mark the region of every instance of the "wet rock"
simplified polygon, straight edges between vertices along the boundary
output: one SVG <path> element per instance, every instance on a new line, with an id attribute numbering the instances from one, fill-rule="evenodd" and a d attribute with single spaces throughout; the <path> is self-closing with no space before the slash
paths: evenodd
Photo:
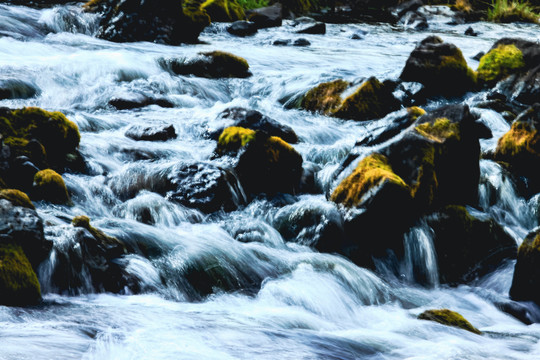
<path id="1" fill-rule="evenodd" d="M 253 35 L 257 33 L 258 29 L 255 23 L 248 21 L 237 21 L 227 27 L 227 31 L 231 34 L 236 36 L 243 37 L 249 36 Z"/>
<path id="2" fill-rule="evenodd" d="M 109 101 L 109 105 L 119 110 L 126 110 L 140 108 L 152 105 L 156 105 L 165 108 L 173 108 L 175 104 L 165 99 L 159 99 L 148 97 L 144 95 L 135 96 L 135 95 L 129 98 L 114 98 Z"/>
<path id="3" fill-rule="evenodd" d="M 455 96 L 460 95 L 475 88 L 476 80 L 474 71 L 469 68 L 462 54 L 461 50 L 452 44 L 443 42 L 443 40 L 435 36 L 430 36 L 425 39 L 412 51 L 400 76 L 401 80 L 406 81 L 418 82 L 424 85 L 424 91 L 428 96 L 437 95 Z"/>
<path id="4" fill-rule="evenodd" d="M 170 190 L 166 192 L 167 199 L 178 202 L 188 207 L 198 209 L 206 213 L 211 213 L 220 210 L 231 211 L 236 209 L 240 205 L 244 204 L 245 200 L 241 189 L 235 176 L 232 172 L 209 163 L 197 163 L 180 165 L 171 170 L 168 176 L 168 181 Z"/>
<path id="5" fill-rule="evenodd" d="M 295 41 L 291 44 L 294 46 L 302 47 L 306 46 L 310 46 L 312 44 L 308 40 L 303 38 L 301 38 L 294 40 Z"/>
<path id="6" fill-rule="evenodd" d="M 278 39 L 273 42 L 272 45 L 277 46 L 286 46 L 291 44 L 291 40 L 289 39 Z"/>
<path id="7" fill-rule="evenodd" d="M 256 24 L 257 28 L 259 29 L 275 27 L 280 27 L 282 24 L 282 5 L 279 3 L 275 3 L 274 5 L 257 9 L 252 10 L 247 12 L 248 20 Z"/>
<path id="8" fill-rule="evenodd" d="M 20 246 L 11 244 L 6 244 L 0 243 L 0 305 L 22 306 L 29 305 L 37 305 L 41 300 L 41 296 L 40 285 L 36 275 Z"/>
<path id="9" fill-rule="evenodd" d="M 481 52 L 477 53 L 474 57 L 472 57 L 473 60 L 480 61 L 480 60 L 485 54 L 485 52 Z"/>
<path id="10" fill-rule="evenodd" d="M 322 35 L 326 34 L 326 24 L 321 22 L 316 22 L 316 23 L 305 26 L 301 29 L 296 31 L 297 34 L 317 34 Z"/>
<path id="11" fill-rule="evenodd" d="M 365 37 L 364 36 L 358 33 L 355 33 L 350 36 L 350 38 L 353 40 L 361 40 Z"/>
<path id="12" fill-rule="evenodd" d="M 67 205 L 71 203 L 71 200 L 64 181 L 61 175 L 51 169 L 45 169 L 36 173 L 34 177 L 34 183 L 32 191 L 32 198 L 38 200 L 44 200 L 56 204 L 63 204 Z"/>
<path id="13" fill-rule="evenodd" d="M 526 301 L 533 301 L 540 306 L 540 294 L 537 289 L 540 285 L 540 233 L 537 228 L 525 238 L 519 248 L 510 294 L 511 298 L 515 300 Z"/>
<path id="14" fill-rule="evenodd" d="M 219 137 L 217 146 L 215 152 L 218 156 L 225 155 L 230 155 L 235 156 L 248 142 L 252 141 L 255 137 L 256 131 L 246 128 L 234 126 L 224 128 Z"/>
<path id="15" fill-rule="evenodd" d="M 175 139 L 177 136 L 173 125 L 154 127 L 132 126 L 126 131 L 125 136 L 134 140 L 139 141 L 166 141 L 171 139 Z"/>
<path id="16" fill-rule="evenodd" d="M 294 144 L 298 142 L 298 137 L 292 128 L 277 121 L 257 111 L 238 107 L 233 107 L 225 110 L 217 116 L 220 118 L 226 120 L 233 120 L 234 122 L 231 126 L 241 127 L 253 130 L 260 130 L 265 132 L 271 136 L 276 136 L 281 138 L 288 143 Z M 211 137 L 217 141 L 223 130 L 223 128 L 212 133 Z"/>
<path id="17" fill-rule="evenodd" d="M 512 101 L 516 101 L 523 104 L 532 105 L 539 101 L 540 97 L 540 65 L 522 74 L 516 74 L 511 76 L 506 80 L 502 81 L 498 86 L 505 95 Z"/>
<path id="18" fill-rule="evenodd" d="M 517 246 L 515 241 L 501 226 L 491 219 L 480 219 L 472 216 L 465 207 L 451 205 L 434 214 L 427 217 L 427 223 L 433 230 L 434 237 L 433 242 L 438 262 L 439 274 L 441 283 L 458 284 L 472 281 L 495 270 L 507 259 L 514 259 L 517 254 Z"/>
<path id="19" fill-rule="evenodd" d="M 479 335 L 483 334 L 461 315 L 459 313 L 446 309 L 441 309 L 439 310 L 428 310 L 419 315 L 417 319 L 423 320 L 427 320 L 432 321 L 448 326 L 456 327 Z"/>
<path id="20" fill-rule="evenodd" d="M 40 93 L 39 88 L 34 84 L 24 81 L 15 79 L 11 79 L 0 79 L 0 100 L 7 99 L 26 99 L 34 97 Z"/>
<path id="21" fill-rule="evenodd" d="M 400 3 L 399 5 L 392 9 L 391 10 L 394 16 L 398 19 L 403 17 L 406 13 L 411 12 L 416 12 L 420 7 L 424 5 L 422 0 L 410 0 L 409 1 L 405 1 Z"/>
<path id="22" fill-rule="evenodd" d="M 175 45 L 182 43 L 194 43 L 198 41 L 198 36 L 206 26 L 210 24 L 210 16 L 200 7 L 204 2 L 197 0 L 184 1 L 130 0 L 123 1 L 113 0 L 94 0 L 85 4 L 85 10 L 103 14 L 99 24 L 98 37 L 115 42 L 125 42 L 148 41 Z"/>
<path id="23" fill-rule="evenodd" d="M 4 189 L 0 191 L 0 199 L 4 199 L 9 201 L 15 206 L 25 207 L 30 209 L 35 210 L 35 207 L 28 196 L 28 195 L 21 191 L 16 189 Z"/>
<path id="24" fill-rule="evenodd" d="M 211 78 L 243 78 L 251 76 L 249 69 L 249 65 L 246 60 L 238 56 L 222 51 L 207 52 L 199 53 L 199 56 L 191 59 L 176 59 L 162 60 L 161 65 L 166 69 L 177 75 L 193 75 L 198 77 Z"/>
<path id="25" fill-rule="evenodd" d="M 480 63 L 478 67 L 478 80 L 483 83 L 490 85 L 492 85 L 513 73 L 520 72 L 525 66 L 522 53 L 513 43 L 508 45 L 500 45 L 496 48 L 491 50 L 480 59 Z"/>
<path id="26" fill-rule="evenodd" d="M 478 32 L 477 32 L 471 27 L 469 27 L 465 30 L 464 35 L 468 36 L 472 36 L 475 37 L 479 35 Z"/>
<path id="27" fill-rule="evenodd" d="M 429 28 L 428 20 L 426 16 L 417 12 L 408 12 L 400 19 L 400 23 L 404 26 L 412 29 L 422 31 L 420 30 L 425 30 Z"/>
<path id="28" fill-rule="evenodd" d="M 244 11 L 241 5 L 240 6 L 236 0 L 212 0 L 203 2 L 201 6 L 201 10 L 207 13 L 210 18 L 212 22 L 233 22 L 239 20 L 244 20 L 245 16 Z"/>

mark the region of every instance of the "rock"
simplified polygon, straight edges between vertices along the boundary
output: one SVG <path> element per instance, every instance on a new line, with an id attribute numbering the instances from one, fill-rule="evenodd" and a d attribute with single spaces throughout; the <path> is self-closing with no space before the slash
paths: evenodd
<path id="1" fill-rule="evenodd" d="M 215 152 L 219 155 L 231 154 L 235 155 L 242 148 L 255 138 L 255 131 L 247 128 L 232 126 L 224 129 L 219 137 L 217 147 Z"/>
<path id="2" fill-rule="evenodd" d="M 226 120 L 233 120 L 234 122 L 232 126 L 241 127 L 253 130 L 260 130 L 265 132 L 271 136 L 276 136 L 291 144 L 295 144 L 299 141 L 298 137 L 292 128 L 286 125 L 280 123 L 255 110 L 250 110 L 238 107 L 233 107 L 225 110 L 217 116 L 220 118 Z M 218 129 L 211 138 L 217 139 L 224 129 Z"/>
<path id="3" fill-rule="evenodd" d="M 272 195 L 278 193 L 293 193 L 298 190 L 303 171 L 302 166 L 303 161 L 301 155 L 291 146 L 280 138 L 273 136 L 269 136 L 265 133 L 261 131 L 257 131 L 254 139 L 249 141 L 239 157 L 235 170 L 246 194 L 259 194 L 264 193 L 268 195 Z"/>
<path id="4" fill-rule="evenodd" d="M 175 139 L 177 136 L 175 129 L 173 125 L 164 126 L 157 127 L 152 127 L 132 126 L 126 131 L 125 136 L 134 140 L 139 141 L 166 141 L 171 139 Z"/>
<path id="5" fill-rule="evenodd" d="M 296 31 L 297 34 L 317 34 L 324 35 L 326 32 L 326 27 L 325 23 L 319 22 L 315 22 L 317 23 L 307 25 L 302 29 Z"/>
<path id="6" fill-rule="evenodd" d="M 235 22 L 226 28 L 226 29 L 230 34 L 241 37 L 244 37 L 253 35 L 257 33 L 258 29 L 255 23 L 248 21 L 235 21 Z"/>
<path id="7" fill-rule="evenodd" d="M 196 163 L 194 164 L 184 164 L 176 167 L 168 174 L 169 189 L 166 193 L 166 198 L 170 200 L 178 202 L 188 207 L 198 209 L 205 213 L 212 213 L 220 210 L 233 211 L 246 202 L 244 196 L 237 179 L 234 174 L 230 171 L 208 163 Z"/>
<path id="8" fill-rule="evenodd" d="M 478 53 L 473 57 L 472 58 L 473 60 L 480 61 L 481 59 L 485 54 L 485 52 L 482 52 L 482 51 Z"/>
<path id="9" fill-rule="evenodd" d="M 199 53 L 198 57 L 190 59 L 181 59 L 163 60 L 161 63 L 164 68 L 178 75 L 193 75 L 198 77 L 211 78 L 243 78 L 251 76 L 248 63 L 245 59 L 227 52 L 218 51 Z"/>
<path id="10" fill-rule="evenodd" d="M 395 8 L 391 9 L 393 15 L 398 19 L 403 17 L 406 13 L 411 12 L 416 12 L 419 8 L 423 6 L 423 1 L 419 0 L 411 0 L 402 2 L 397 6 Z"/>
<path id="11" fill-rule="evenodd" d="M 537 288 L 540 284 L 540 266 L 537 265 L 540 263 L 540 231 L 537 229 L 527 235 L 520 246 L 518 252 L 517 260 L 514 272 L 510 294 L 511 298 L 520 301 L 533 301 L 540 306 L 540 295 Z"/>
<path id="12" fill-rule="evenodd" d="M 537 67 L 540 62 L 540 45 L 536 42 L 523 39 L 515 38 L 503 38 L 494 43 L 494 44 L 490 50 L 494 50 L 502 46 L 513 45 L 521 51 L 523 59 L 525 65 L 524 70 L 528 70 Z"/>
<path id="13" fill-rule="evenodd" d="M 239 20 L 244 20 L 245 16 L 243 8 L 240 6 L 236 0 L 210 0 L 202 3 L 200 9 L 208 14 L 212 22 L 233 22 Z"/>
<path id="14" fill-rule="evenodd" d="M 267 7 L 260 8 L 249 11 L 247 16 L 249 21 L 254 22 L 258 29 L 268 28 L 275 27 L 280 27 L 282 24 L 282 5 L 279 3 L 275 3 L 274 5 Z"/>
<path id="15" fill-rule="evenodd" d="M 479 335 L 483 334 L 461 315 L 459 313 L 446 309 L 441 309 L 439 310 L 428 310 L 419 315 L 417 319 L 423 320 L 427 320 L 432 321 L 448 326 L 456 327 Z"/>
<path id="16" fill-rule="evenodd" d="M 491 219 L 482 220 L 471 216 L 465 207 L 461 206 L 450 205 L 445 207 L 435 214 L 428 216 L 427 223 L 433 230 L 434 237 L 433 242 L 437 257 L 440 279 L 441 283 L 458 284 L 472 281 L 495 270 L 507 259 L 514 259 L 517 254 L 517 246 L 515 241 L 501 226 Z"/>
<path id="17" fill-rule="evenodd" d="M 477 32 L 471 27 L 469 27 L 465 30 L 464 35 L 468 36 L 472 36 L 475 37 L 479 35 L 478 32 Z"/>
<path id="18" fill-rule="evenodd" d="M 310 46 L 312 44 L 308 40 L 303 38 L 301 38 L 294 40 L 295 41 L 291 44 L 294 46 L 302 47 L 306 46 Z"/>
<path id="19" fill-rule="evenodd" d="M 31 192 L 33 184 L 33 180 L 35 175 L 40 169 L 32 163 L 26 156 L 19 156 L 13 160 L 10 167 L 9 172 L 5 177 L 8 182 L 15 187 L 25 192 Z M 42 166 L 46 166 L 47 165 L 39 164 Z"/>
<path id="20" fill-rule="evenodd" d="M 51 169 L 46 169 L 38 172 L 34 177 L 34 184 L 32 193 L 32 197 L 38 200 L 43 200 L 57 204 L 70 204 L 71 202 L 63 177 Z"/>
<path id="21" fill-rule="evenodd" d="M 517 117 L 513 123 L 510 130 L 499 139 L 494 155 L 495 160 L 508 164 L 512 172 L 525 177 L 529 179 L 528 183 L 531 193 L 536 193 L 540 188 L 540 175 L 536 169 L 540 164 L 540 150 L 539 146 L 540 140 L 538 130 L 540 126 L 540 104 L 535 104 Z"/>
<path id="22" fill-rule="evenodd" d="M 114 252 L 118 253 L 118 257 L 121 254 L 127 253 L 127 249 L 125 245 L 117 239 L 106 234 L 102 231 L 90 225 L 90 217 L 83 215 L 77 216 L 72 219 L 72 225 L 77 228 L 83 228 L 87 230 L 100 245 L 105 246 L 111 249 L 115 249 Z"/>
<path id="23" fill-rule="evenodd" d="M 511 44 L 509 45 L 500 45 L 496 48 L 491 50 L 480 59 L 480 63 L 478 67 L 478 80 L 483 83 L 492 85 L 511 74 L 522 70 L 525 66 L 522 53 L 515 45 Z"/>
<path id="24" fill-rule="evenodd" d="M 14 189 L 4 189 L 0 191 L 0 199 L 4 199 L 10 201 L 14 206 L 18 206 L 23 207 L 30 209 L 35 210 L 35 207 L 28 196 L 28 195 L 21 191 Z"/>
<path id="25" fill-rule="evenodd" d="M 355 33 L 350 36 L 350 39 L 355 40 L 361 40 L 365 37 L 364 36 L 358 33 Z"/>
<path id="26" fill-rule="evenodd" d="M 157 99 L 145 96 L 146 95 L 136 95 L 130 98 L 114 98 L 109 101 L 109 105 L 119 110 L 125 110 L 146 107 L 146 106 L 155 105 L 165 108 L 173 108 L 175 104 L 165 99 Z"/>
<path id="27" fill-rule="evenodd" d="M 0 100 L 7 99 L 26 99 L 31 98 L 39 94 L 40 92 L 39 88 L 34 84 L 24 81 L 16 79 L 6 78 L 8 79 L 0 79 Z"/>
<path id="28" fill-rule="evenodd" d="M 48 257 L 52 244 L 46 240 L 44 236 L 42 219 L 38 215 L 36 211 L 27 207 L 19 206 L 19 200 L 15 201 L 4 198 L 0 198 L 0 244 L 13 244 L 21 247 L 34 269 L 37 269 L 40 263 Z"/>
<path id="29" fill-rule="evenodd" d="M 4 138 L 3 142 L 10 147 L 11 157 L 15 158 L 22 155 L 29 157 L 33 163 L 46 164 L 62 171 L 68 164 L 70 156 L 77 152 L 80 136 L 77 125 L 70 121 L 61 112 L 49 112 L 38 108 L 28 107 L 16 110 L 0 108 L 0 132 Z"/>
<path id="30" fill-rule="evenodd" d="M 540 65 L 522 74 L 516 74 L 511 76 L 507 79 L 499 83 L 498 86 L 510 101 L 528 105 L 532 105 L 538 102 L 540 98 Z"/>
<path id="31" fill-rule="evenodd" d="M 453 96 L 460 95 L 475 88 L 476 78 L 474 71 L 469 68 L 462 54 L 461 50 L 454 45 L 449 43 L 444 43 L 443 40 L 435 36 L 430 36 L 425 39 L 412 51 L 400 76 L 401 80 L 406 81 L 418 82 L 424 85 L 424 92 L 429 96 L 438 95 Z"/>
<path id="32" fill-rule="evenodd" d="M 125 42 L 148 41 L 176 45 L 182 43 L 196 43 L 199 35 L 206 26 L 210 24 L 210 17 L 201 7 L 203 0 L 174 1 L 170 0 L 163 1 L 153 0 L 92 0 L 84 5 L 86 11 L 103 13 L 99 25 L 98 37 L 115 42 Z"/>
<path id="33" fill-rule="evenodd" d="M 273 42 L 272 45 L 277 46 L 286 46 L 291 44 L 291 40 L 289 39 L 278 39 Z"/>
<path id="34" fill-rule="evenodd" d="M 426 16 L 417 12 L 408 12 L 400 19 L 400 23 L 404 25 L 405 27 L 410 28 L 416 30 L 425 30 L 429 28 L 429 26 L 428 21 Z"/>
<path id="35" fill-rule="evenodd" d="M 303 97 L 300 104 L 301 108 L 311 111 L 320 112 L 328 116 L 338 109 L 342 102 L 341 95 L 351 84 L 343 80 L 339 79 L 330 82 L 322 83 L 307 92 Z"/>
<path id="36" fill-rule="evenodd" d="M 41 301 L 41 295 L 40 286 L 37 277 L 28 260 L 24 254 L 20 246 L 16 245 L 0 243 L 0 305 L 20 306 L 35 305 Z"/>

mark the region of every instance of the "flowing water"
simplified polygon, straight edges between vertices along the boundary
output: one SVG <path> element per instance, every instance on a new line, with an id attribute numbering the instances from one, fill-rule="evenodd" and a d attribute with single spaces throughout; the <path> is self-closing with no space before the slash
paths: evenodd
<path id="1" fill-rule="evenodd" d="M 322 190 L 336 186 L 334 173 L 358 140 L 370 132 L 382 131 L 392 117 L 376 122 L 359 123 L 330 118 L 288 108 L 298 96 L 320 82 L 341 78 L 357 82 L 366 77 L 397 78 L 415 44 L 432 32 L 459 46 L 473 69 L 478 63 L 470 58 L 480 51 L 487 51 L 495 40 L 510 35 L 539 41 L 538 26 L 474 24 L 478 37 L 463 36 L 468 25 L 448 26 L 446 16 L 434 17 L 428 34 L 383 24 L 329 25 L 326 36 L 302 35 L 312 43 L 309 47 L 271 46 L 275 39 L 297 39 L 292 26 L 263 30 L 251 38 L 232 38 L 222 24 L 212 25 L 199 38 L 207 43 L 177 47 L 146 43 L 117 44 L 95 39 L 96 16 L 82 13 L 79 6 L 69 5 L 40 10 L 0 4 L 0 78 L 23 81 L 38 92 L 30 99 L 0 101 L 0 107 L 36 106 L 64 112 L 81 130 L 80 150 L 89 165 L 89 175 L 64 174 L 75 206 L 68 207 L 37 203 L 38 212 L 45 220 L 47 237 L 55 242 L 51 258 L 41 265 L 39 275 L 45 300 L 39 307 L 23 308 L 0 307 L 0 359 L 456 359 L 540 359 L 540 325 L 526 325 L 500 309 L 508 302 L 513 262 L 471 285 L 451 288 L 439 284 L 431 230 L 421 222 L 405 236 L 406 253 L 397 278 L 360 268 L 340 256 L 319 253 L 309 248 L 319 229 L 316 225 L 297 234 L 295 241 L 286 241 L 276 229 L 281 222 L 312 211 L 320 215 L 321 222 L 343 222 L 337 208 L 322 195 L 305 195 L 287 198 L 280 203 L 259 199 L 237 211 L 209 216 L 170 201 L 151 191 L 134 191 L 141 185 L 185 162 L 210 161 L 216 143 L 204 135 L 225 125 L 216 116 L 231 105 L 255 109 L 293 128 L 301 140 L 295 147 L 307 163 L 320 168 L 316 178 Z M 93 225 L 123 240 L 135 239 L 156 250 L 154 256 L 128 255 L 119 260 L 141 285 L 141 294 L 95 294 L 90 275 L 81 270 L 77 284 L 69 293 L 61 293 L 50 276 L 74 242 L 70 218 L 83 214 L 90 216 Z M 513 182 L 496 163 L 482 159 L 479 205 L 468 210 L 478 216 L 493 216 L 519 242 L 538 223 L 538 199 L 527 200 L 517 196 Z M 213 49 L 230 51 L 249 60 L 252 78 L 215 80 L 172 75 L 160 66 L 160 59 L 185 57 Z M 486 335 L 482 336 L 416 319 L 416 315 L 429 308 L 448 308 L 460 312 Z M 174 125 L 179 138 L 165 142 L 136 142 L 123 135 L 131 125 Z M 228 291 L 206 289 L 213 295 L 203 296 L 195 283 L 185 281 L 187 269 L 219 270 Z M 112 98 L 142 95 L 170 100 L 174 108 L 162 108 L 154 105 L 134 110 L 115 111 L 107 104 Z M 494 139 L 482 141 L 483 151 L 493 149 L 497 140 L 510 126 L 494 111 L 475 109 L 494 134 Z M 483 93 L 458 99 L 473 105 Z M 142 211 L 149 215 L 154 225 L 139 222 Z M 350 39 L 353 33 L 366 33 L 361 40 Z M 434 101 L 427 108 L 439 107 L 445 101 Z"/>

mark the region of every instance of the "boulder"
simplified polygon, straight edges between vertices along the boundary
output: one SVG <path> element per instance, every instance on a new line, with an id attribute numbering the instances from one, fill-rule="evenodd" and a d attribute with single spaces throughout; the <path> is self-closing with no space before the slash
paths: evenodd
<path id="1" fill-rule="evenodd" d="M 15 206 L 19 206 L 34 210 L 35 210 L 35 207 L 26 193 L 16 189 L 4 189 L 0 191 L 0 199 L 4 199 L 9 201 Z"/>
<path id="2" fill-rule="evenodd" d="M 540 285 L 540 231 L 537 229 L 526 236 L 518 250 L 517 260 L 514 272 L 510 293 L 512 299 L 520 301 L 533 301 L 540 306 L 540 295 L 538 289 Z"/>
<path id="3" fill-rule="evenodd" d="M 165 108 L 173 108 L 175 104 L 165 99 L 154 98 L 143 95 L 134 95 L 128 98 L 114 98 L 110 100 L 108 104 L 118 110 L 126 110 L 140 108 L 152 105 L 156 105 Z"/>
<path id="4" fill-rule="evenodd" d="M 274 5 L 267 7 L 260 8 L 249 11 L 247 15 L 248 20 L 256 24 L 257 28 L 259 29 L 275 27 L 280 27 L 282 24 L 282 5 L 279 3 L 275 3 Z"/>
<path id="5" fill-rule="evenodd" d="M 201 6 L 201 10 L 207 13 L 210 18 L 212 22 L 233 22 L 239 20 L 244 20 L 245 16 L 243 8 L 238 3 L 236 0 L 208 0 L 203 2 Z"/>
<path id="6" fill-rule="evenodd" d="M 21 247 L 17 245 L 7 244 L 0 243 L 0 305 L 22 306 L 29 305 L 37 305 L 41 300 L 41 292 L 39 283 L 37 277 Z"/>
<path id="7" fill-rule="evenodd" d="M 295 39 L 292 44 L 293 46 L 302 47 L 309 46 L 312 44 L 308 40 L 303 38 L 298 38 L 300 39 Z"/>
<path id="8" fill-rule="evenodd" d="M 225 155 L 227 154 L 236 155 L 240 149 L 242 149 L 248 142 L 252 141 L 255 137 L 256 131 L 246 128 L 233 126 L 224 129 L 219 137 L 217 147 L 215 151 L 217 155 Z"/>
<path id="9" fill-rule="evenodd" d="M 211 78 L 243 78 L 251 76 L 248 63 L 245 59 L 227 52 L 218 51 L 200 53 L 197 57 L 190 59 L 178 59 L 162 60 L 161 63 L 164 68 L 178 75 L 193 75 L 198 77 Z"/>
<path id="10" fill-rule="evenodd" d="M 525 65 L 522 52 L 513 44 L 507 45 L 500 45 L 496 48 L 491 50 L 481 58 L 477 71 L 478 75 L 478 81 L 485 84 L 492 85 L 511 74 L 519 71 L 523 69 Z"/>
<path id="11" fill-rule="evenodd" d="M 339 108 L 342 102 L 341 95 L 345 90 L 349 88 L 351 84 L 343 80 L 339 79 L 330 82 L 322 83 L 307 92 L 303 97 L 300 104 L 301 108 L 309 111 L 320 112 L 326 115 L 330 115 Z"/>
<path id="12" fill-rule="evenodd" d="M 423 84 L 426 96 L 440 95 L 449 96 L 456 96 L 475 89 L 476 83 L 476 75 L 474 71 L 469 68 L 460 49 L 454 45 L 449 43 L 445 43 L 442 39 L 436 36 L 429 36 L 420 42 L 417 46 L 411 53 L 400 76 L 401 80 L 406 81 L 417 82 Z"/>
<path id="13" fill-rule="evenodd" d="M 418 319 L 422 320 L 426 320 L 433 321 L 439 323 L 443 325 L 459 328 L 473 333 L 481 336 L 482 333 L 476 328 L 460 314 L 456 312 L 446 309 L 440 309 L 438 310 L 427 310 L 418 316 Z"/>
<path id="14" fill-rule="evenodd" d="M 203 0 L 176 1 L 172 0 L 159 1 L 155 0 L 92 0 L 84 5 L 86 11 L 103 13 L 99 25 L 98 37 L 115 42 L 125 42 L 148 41 L 176 45 L 182 43 L 194 43 L 198 41 L 198 36 L 206 26 L 210 24 L 210 17 L 201 7 Z"/>
<path id="15" fill-rule="evenodd" d="M 39 94 L 40 92 L 39 88 L 34 84 L 21 80 L 9 78 L 5 79 L 0 79 L 0 100 L 7 99 L 26 99 L 31 98 Z"/>
<path id="16" fill-rule="evenodd" d="M 240 37 L 244 37 L 253 35 L 257 33 L 258 29 L 255 23 L 249 21 L 245 21 L 241 20 L 243 21 L 236 21 L 225 29 L 231 34 Z"/>
<path id="17" fill-rule="evenodd" d="M 65 183 L 61 175 L 51 169 L 45 169 L 36 173 L 34 177 L 34 183 L 32 193 L 32 198 L 39 200 L 44 200 L 56 204 L 63 204 L 67 205 L 71 203 L 70 197 L 67 190 Z"/>
<path id="18" fill-rule="evenodd" d="M 125 133 L 125 136 L 134 140 L 139 141 L 166 141 L 171 139 L 175 139 L 177 136 L 175 129 L 173 125 L 164 125 L 158 127 L 156 126 L 152 127 L 134 126 L 130 127 Z"/>
<path id="19" fill-rule="evenodd" d="M 231 126 L 247 128 L 253 130 L 260 130 L 265 132 L 271 136 L 276 136 L 291 144 L 295 144 L 299 141 L 298 137 L 292 128 L 277 121 L 255 110 L 251 110 L 239 107 L 232 107 L 225 110 L 217 116 L 219 118 L 225 120 L 233 120 L 234 122 Z M 217 140 L 223 131 L 223 128 L 211 133 L 211 138 L 212 138 Z"/>
<path id="20" fill-rule="evenodd" d="M 321 22 L 317 22 L 313 24 L 309 24 L 301 29 L 296 31 L 297 34 L 317 34 L 322 35 L 326 34 L 326 24 Z"/>
<path id="21" fill-rule="evenodd" d="M 501 226 L 491 219 L 481 219 L 473 217 L 464 206 L 450 205 L 427 217 L 427 223 L 433 230 L 433 243 L 437 257 L 440 283 L 458 284 L 472 281 L 497 269 L 506 259 L 514 259 L 517 254 L 517 246 L 515 241 Z"/>

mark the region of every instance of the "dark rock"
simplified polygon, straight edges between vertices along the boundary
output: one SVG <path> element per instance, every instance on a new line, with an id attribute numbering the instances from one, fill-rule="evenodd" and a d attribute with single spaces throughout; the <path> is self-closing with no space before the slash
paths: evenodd
<path id="1" fill-rule="evenodd" d="M 35 174 L 39 171 L 39 168 L 34 165 L 27 156 L 20 156 L 15 159 L 10 169 L 11 175 L 7 178 L 8 182 L 16 184 L 18 188 L 26 192 L 31 191 Z"/>
<path id="2" fill-rule="evenodd" d="M 400 19 L 400 23 L 402 23 L 405 27 L 420 31 L 428 29 L 429 27 L 428 21 L 426 16 L 417 12 L 408 12 Z"/>
<path id="3" fill-rule="evenodd" d="M 26 99 L 34 97 L 40 93 L 39 88 L 34 84 L 20 80 L 14 79 L 0 79 L 0 100 L 7 99 Z"/>
<path id="4" fill-rule="evenodd" d="M 321 22 L 315 22 L 317 23 L 307 25 L 302 29 L 296 31 L 297 34 L 317 34 L 324 35 L 326 32 L 326 24 Z"/>
<path id="5" fill-rule="evenodd" d="M 273 42 L 272 45 L 277 46 L 286 46 L 291 44 L 291 40 L 289 39 L 278 39 Z"/>
<path id="6" fill-rule="evenodd" d="M 234 126 L 246 128 L 253 130 L 260 130 L 265 132 L 269 135 L 279 137 L 289 143 L 294 144 L 298 142 L 298 138 L 293 129 L 286 125 L 281 124 L 275 120 L 270 118 L 255 110 L 250 110 L 238 107 L 234 107 L 224 110 L 218 117 L 225 119 L 229 119 L 235 122 L 230 126 Z M 211 137 L 216 140 L 218 139 L 224 128 L 222 128 L 212 133 Z"/>
<path id="7" fill-rule="evenodd" d="M 401 3 L 397 6 L 391 10 L 394 16 L 398 19 L 403 17 L 406 13 L 411 12 L 416 12 L 420 7 L 424 5 L 422 0 L 410 0 L 409 1 L 405 1 Z"/>
<path id="8" fill-rule="evenodd" d="M 464 33 L 464 35 L 468 36 L 472 36 L 475 37 L 479 35 L 472 27 L 468 27 Z"/>
<path id="9" fill-rule="evenodd" d="M 166 126 L 165 125 L 160 127 L 152 127 L 132 126 L 126 131 L 125 136 L 134 140 L 139 141 L 166 141 L 177 137 L 174 126 L 170 125 Z"/>
<path id="10" fill-rule="evenodd" d="M 119 110 L 127 110 L 131 109 L 140 108 L 152 105 L 157 105 L 164 108 L 173 108 L 175 104 L 165 99 L 157 99 L 138 94 L 139 95 L 134 95 L 130 98 L 114 98 L 109 101 L 109 105 L 110 105 Z"/>
<path id="11" fill-rule="evenodd" d="M 350 38 L 353 40 L 362 40 L 364 37 L 361 35 L 357 33 L 353 33 L 355 34 L 352 34 Z"/>
<path id="12" fill-rule="evenodd" d="M 303 38 L 295 39 L 292 45 L 295 46 L 302 47 L 306 46 L 310 46 L 312 44 L 308 40 Z"/>
<path id="13" fill-rule="evenodd" d="M 254 22 L 244 21 L 236 21 L 226 28 L 229 33 L 236 36 L 243 37 L 249 36 L 253 35 L 257 33 L 258 29 L 255 23 Z"/>
<path id="14" fill-rule="evenodd" d="M 507 97 L 513 101 L 528 105 L 532 105 L 540 101 L 540 65 L 522 74 L 516 74 L 511 76 L 507 79 L 500 82 L 498 86 L 503 93 L 507 95 Z"/>
<path id="15" fill-rule="evenodd" d="M 236 209 L 240 205 L 244 204 L 245 200 L 241 189 L 235 175 L 229 171 L 208 163 L 198 163 L 187 165 L 180 165 L 170 171 L 168 176 L 169 190 L 166 194 L 167 199 L 178 202 L 188 207 L 198 209 L 206 213 L 211 213 L 220 210 L 231 211 Z"/>
<path id="16" fill-rule="evenodd" d="M 238 56 L 226 52 L 218 51 L 199 53 L 199 56 L 191 59 L 164 59 L 160 60 L 160 65 L 165 69 L 177 75 L 193 75 L 198 77 L 211 78 L 244 78 L 252 75 L 249 69 L 249 65 L 246 60 Z"/>
<path id="17" fill-rule="evenodd" d="M 210 0 L 203 2 L 200 8 L 203 11 L 207 13 L 210 18 L 212 23 L 221 22 L 232 22 L 245 19 L 245 14 L 243 9 L 241 5 L 235 0 Z"/>
<path id="18" fill-rule="evenodd" d="M 537 228 L 525 238 L 519 248 L 510 294 L 511 298 L 515 300 L 526 301 L 532 301 L 540 306 L 540 294 L 537 289 L 540 285 L 540 232 Z"/>
<path id="19" fill-rule="evenodd" d="M 275 3 L 274 5 L 267 7 L 252 10 L 247 12 L 248 20 L 255 23 L 258 29 L 276 27 L 280 27 L 282 24 L 282 5 L 279 3 Z"/>
<path id="20" fill-rule="evenodd" d="M 480 60 L 485 54 L 485 52 L 482 52 L 482 51 L 478 53 L 473 57 L 472 58 L 473 60 L 480 61 Z"/>

